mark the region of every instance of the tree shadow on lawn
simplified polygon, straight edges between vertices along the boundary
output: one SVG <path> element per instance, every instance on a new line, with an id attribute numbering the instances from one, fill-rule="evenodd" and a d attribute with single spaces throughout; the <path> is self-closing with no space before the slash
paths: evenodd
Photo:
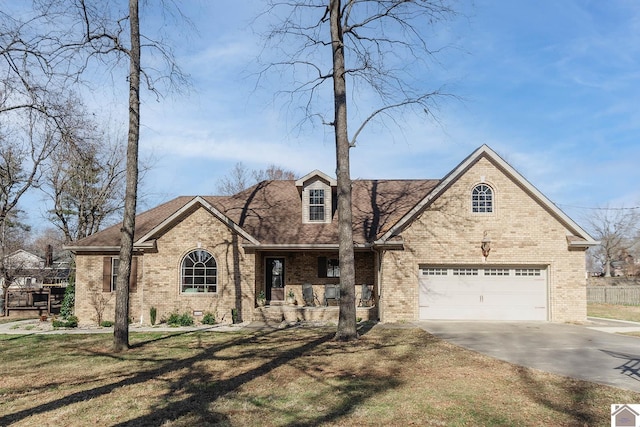
<path id="1" fill-rule="evenodd" d="M 237 390 L 243 385 L 268 374 L 279 367 L 290 364 L 297 360 L 304 364 L 304 358 L 313 352 L 315 356 L 320 346 L 333 340 L 334 332 L 325 333 L 312 340 L 304 339 L 297 347 L 280 349 L 276 346 L 258 355 L 255 350 L 247 352 L 247 346 L 284 331 L 280 330 L 265 330 L 204 347 L 197 355 L 183 359 L 169 359 L 160 361 L 161 366 L 133 373 L 119 381 L 90 389 L 76 392 L 56 400 L 0 417 L 0 425 L 7 425 L 18 422 L 33 415 L 42 414 L 105 395 L 124 387 L 140 384 L 183 370 L 188 372 L 171 381 L 162 406 L 151 407 L 149 413 L 116 425 L 127 426 L 160 425 L 170 420 L 187 420 L 191 424 L 205 425 L 224 422 L 228 416 L 211 410 L 211 406 L 216 400 Z M 341 400 L 323 414 L 291 413 L 291 425 L 314 425 L 336 419 L 348 413 L 361 402 L 384 390 L 398 386 L 392 372 L 387 375 L 365 375 L 361 373 L 342 373 L 338 378 L 341 382 Z M 257 356 L 265 360 L 260 365 L 227 379 L 219 380 L 197 362 L 210 362 L 214 360 L 232 360 L 240 364 L 244 358 L 256 360 Z M 348 343 L 334 343 L 335 348 L 326 351 L 338 353 L 341 346 L 348 346 Z M 291 340 L 285 334 L 281 337 L 271 337 L 276 343 L 279 339 L 291 344 Z M 150 341 L 168 340 L 177 335 L 173 334 Z M 224 350 L 231 351 L 233 356 L 218 355 Z M 366 326 L 362 333 L 368 332 L 372 326 Z M 141 347 L 150 342 L 136 344 Z M 128 358 L 126 354 L 115 358 Z"/>
<path id="2" fill-rule="evenodd" d="M 570 416 L 572 421 L 580 424 L 576 425 L 595 425 L 601 422 L 599 416 L 595 413 L 590 403 L 593 394 L 599 386 L 593 383 L 569 378 L 564 378 L 558 390 L 554 390 L 554 384 L 536 378 L 532 370 L 524 367 L 516 366 L 517 372 L 525 385 L 522 389 L 535 401 L 560 414 L 566 414 Z"/>

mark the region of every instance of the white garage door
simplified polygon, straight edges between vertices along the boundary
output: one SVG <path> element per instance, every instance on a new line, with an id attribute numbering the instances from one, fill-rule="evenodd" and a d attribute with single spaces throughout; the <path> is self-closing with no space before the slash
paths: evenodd
<path id="1" fill-rule="evenodd" d="M 519 267 L 438 267 L 420 266 L 419 291 L 420 319 L 479 320 L 547 320 L 547 270 L 543 268 Z"/>

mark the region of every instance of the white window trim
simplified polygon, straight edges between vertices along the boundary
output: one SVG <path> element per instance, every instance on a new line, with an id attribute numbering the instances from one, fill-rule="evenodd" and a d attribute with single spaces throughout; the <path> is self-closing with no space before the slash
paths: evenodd
<path id="1" fill-rule="evenodd" d="M 496 209 L 495 202 L 496 201 L 495 194 L 495 190 L 492 186 L 485 182 L 480 183 L 476 184 L 472 187 L 470 196 L 471 202 L 471 213 L 475 215 L 489 215 L 494 214 Z M 487 189 L 490 193 L 490 210 L 487 210 L 486 203 L 486 199 L 484 200 L 485 204 L 481 211 L 480 200 L 476 200 L 476 190 L 480 187 L 486 187 L 483 194 L 485 198 Z M 479 199 L 482 196 L 478 196 Z"/>

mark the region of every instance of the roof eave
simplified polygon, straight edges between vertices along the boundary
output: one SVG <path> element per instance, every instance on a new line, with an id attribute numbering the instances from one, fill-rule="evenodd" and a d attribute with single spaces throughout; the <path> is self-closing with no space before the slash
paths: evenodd
<path id="1" fill-rule="evenodd" d="M 578 238 L 570 239 L 576 236 L 568 236 L 567 241 L 569 249 L 588 249 L 600 245 L 601 241 L 591 240 L 587 240 Z"/>
<path id="2" fill-rule="evenodd" d="M 107 252 L 119 252 L 120 246 L 107 245 L 85 246 L 67 245 L 63 245 L 63 249 L 70 251 L 75 254 L 78 253 Z M 157 245 L 156 240 L 150 240 L 145 242 L 139 243 L 135 243 L 133 247 L 134 251 L 144 251 L 157 250 Z"/>
<path id="3" fill-rule="evenodd" d="M 243 245 L 244 250 L 265 251 L 289 251 L 312 250 L 338 250 L 340 245 L 336 243 L 318 244 L 320 243 L 302 244 L 291 244 L 287 243 L 283 244 L 256 244 L 248 243 Z M 372 247 L 372 245 L 368 243 L 354 243 L 354 249 L 368 249 Z"/>

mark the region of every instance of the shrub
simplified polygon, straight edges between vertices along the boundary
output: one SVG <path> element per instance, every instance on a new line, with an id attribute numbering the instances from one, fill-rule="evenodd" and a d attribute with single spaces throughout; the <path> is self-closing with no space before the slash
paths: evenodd
<path id="1" fill-rule="evenodd" d="M 155 325 L 157 313 L 157 311 L 156 307 L 151 307 L 150 310 L 150 321 L 152 326 Z"/>
<path id="2" fill-rule="evenodd" d="M 75 281 L 73 276 L 69 277 L 69 281 L 65 291 L 60 311 L 60 314 L 63 319 L 67 319 L 72 316 L 74 311 L 75 293 Z"/>
<path id="3" fill-rule="evenodd" d="M 189 313 L 179 314 L 175 312 L 168 317 L 167 324 L 174 327 L 181 326 L 192 326 L 194 323 L 194 319 Z"/>
<path id="4" fill-rule="evenodd" d="M 52 321 L 52 326 L 55 328 L 73 328 L 78 326 L 78 318 L 75 316 L 70 316 L 65 320 L 57 320 L 57 319 Z"/>
<path id="5" fill-rule="evenodd" d="M 111 327 L 115 324 L 114 323 L 113 321 L 108 321 L 108 320 L 106 321 L 102 321 L 100 324 L 101 327 Z"/>
<path id="6" fill-rule="evenodd" d="M 202 324 L 208 325 L 212 325 L 216 323 L 215 315 L 213 313 L 209 312 L 205 313 L 202 320 Z"/>

